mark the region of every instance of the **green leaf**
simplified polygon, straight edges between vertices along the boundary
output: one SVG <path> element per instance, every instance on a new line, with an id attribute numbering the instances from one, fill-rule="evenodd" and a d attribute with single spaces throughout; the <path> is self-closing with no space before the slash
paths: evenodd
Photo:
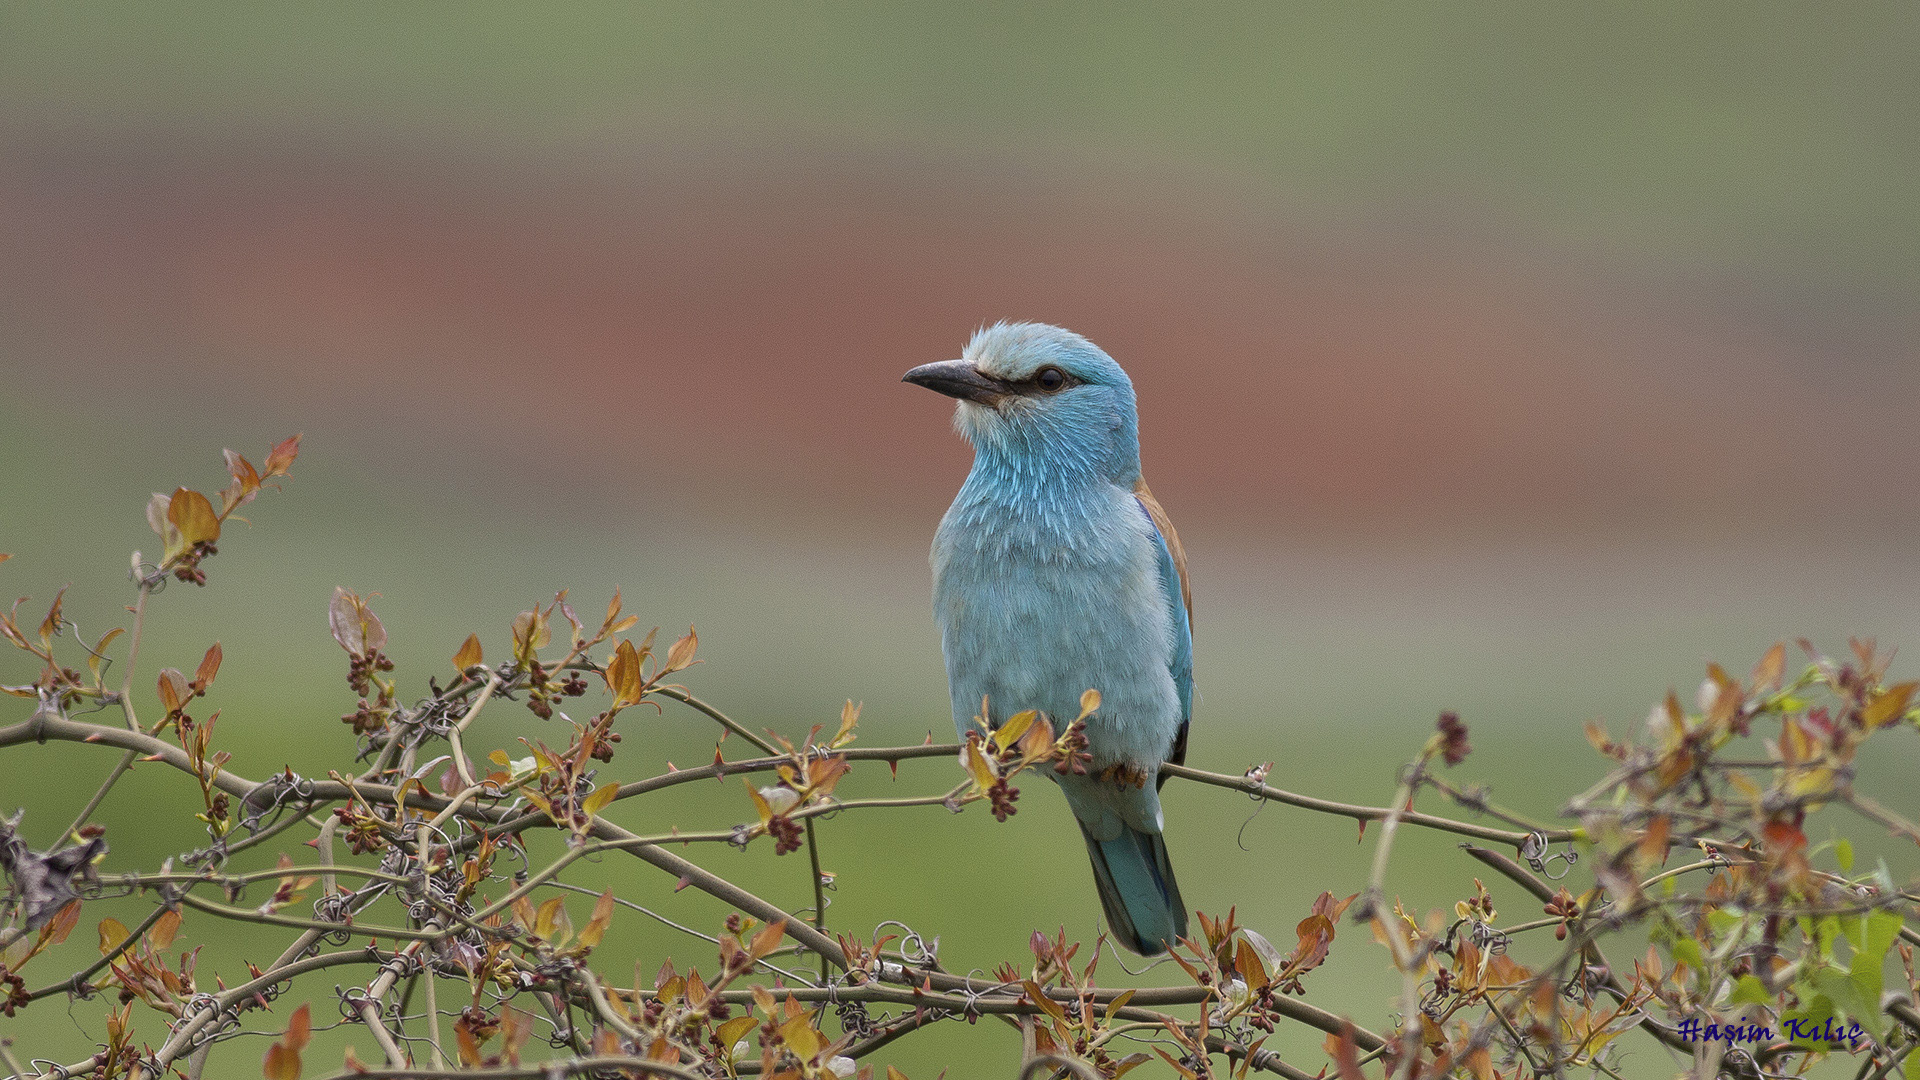
<path id="1" fill-rule="evenodd" d="M 614 781 L 600 786 L 585 799 L 582 805 L 582 809 L 590 818 L 598 816 L 600 812 L 616 798 L 619 792 L 619 784 Z"/>
<path id="2" fill-rule="evenodd" d="M 1812 981 L 1825 997 L 1831 999 L 1836 1018 L 1842 1014 L 1860 1023 L 1878 1040 L 1882 1038 L 1882 1029 L 1877 1010 L 1879 976 L 1877 970 L 1874 975 L 1875 988 L 1869 997 L 1864 987 L 1850 976 L 1828 969 L 1813 973 Z M 1811 1022 L 1824 1018 L 1816 1014 L 1807 1017 Z"/>
<path id="3" fill-rule="evenodd" d="M 1782 1015 L 1781 1033 L 1786 1036 L 1792 1028 L 1783 1021 L 1789 1020 L 1800 1020 L 1803 1027 L 1817 1026 L 1837 1014 L 1834 1002 L 1824 994 L 1807 994 L 1803 991 L 1802 996 L 1806 1003 L 1801 1009 L 1790 1011 Z M 1826 1044 L 1796 1039 L 1791 1039 L 1792 1046 L 1824 1050 Z M 1816 982 L 1820 975 L 1815 975 Z"/>
<path id="4" fill-rule="evenodd" d="M 1723 910 L 1716 909 L 1707 912 L 1707 918 L 1708 924 L 1715 937 L 1721 937 L 1740 925 L 1743 920 L 1743 916 Z"/>
<path id="5" fill-rule="evenodd" d="M 1852 845 L 1848 840 L 1842 838 L 1835 841 L 1834 850 L 1837 863 L 1843 873 L 1850 873 L 1853 867 L 1854 857 Z"/>
<path id="6" fill-rule="evenodd" d="M 1772 995 L 1767 992 L 1763 983 L 1754 975 L 1745 975 L 1740 977 L 1728 1000 L 1730 1006 L 1745 1004 L 1767 1005 L 1772 999 Z"/>
<path id="7" fill-rule="evenodd" d="M 1882 1035 L 1878 1005 L 1884 986 L 1884 961 L 1902 926 L 1902 916 L 1892 912 L 1874 911 L 1844 921 L 1842 925 L 1856 950 L 1845 979 L 1862 1010 L 1855 1018 L 1872 1031 L 1877 1040 Z"/>
<path id="8" fill-rule="evenodd" d="M 1815 943 L 1819 959 L 1824 963 L 1834 963 L 1833 944 L 1835 938 L 1841 935 L 1843 929 L 1837 916 L 1826 915 L 1814 920 L 1803 917 L 1798 919 L 1802 930 L 1810 940 Z"/>
<path id="9" fill-rule="evenodd" d="M 1883 960 L 1897 938 L 1903 923 L 1902 917 L 1896 913 L 1888 911 L 1872 911 L 1863 916 L 1862 921 L 1865 925 L 1865 942 L 1860 946 L 1862 951 Z"/>
<path id="10" fill-rule="evenodd" d="M 98 928 L 99 937 L 98 948 L 103 956 L 112 953 L 128 936 L 129 932 L 123 924 L 112 918 L 101 919 Z"/>
<path id="11" fill-rule="evenodd" d="M 1696 972 L 1702 974 L 1706 973 L 1706 963 L 1697 942 L 1691 938 L 1677 938 L 1671 948 L 1673 958 L 1676 963 L 1685 963 Z"/>

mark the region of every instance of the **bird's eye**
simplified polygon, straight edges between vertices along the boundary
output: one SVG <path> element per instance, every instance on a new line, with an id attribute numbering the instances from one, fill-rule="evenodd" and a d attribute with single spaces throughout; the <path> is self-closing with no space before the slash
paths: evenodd
<path id="1" fill-rule="evenodd" d="M 1068 381 L 1067 377 L 1060 369 L 1050 366 L 1041 369 L 1035 376 L 1035 383 L 1040 390 L 1049 394 L 1058 392 L 1066 387 Z"/>

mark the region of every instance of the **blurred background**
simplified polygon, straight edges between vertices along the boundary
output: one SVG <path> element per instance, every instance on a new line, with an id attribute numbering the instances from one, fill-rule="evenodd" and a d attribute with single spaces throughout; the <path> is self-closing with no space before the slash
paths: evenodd
<path id="1" fill-rule="evenodd" d="M 1230 773 L 1271 760 L 1279 787 L 1379 804 L 1444 708 L 1467 719 L 1476 753 L 1456 773 L 1542 820 L 1602 773 L 1581 722 L 1631 731 L 1670 686 L 1689 699 L 1709 659 L 1742 674 L 1773 641 L 1806 636 L 1831 653 L 1856 634 L 1916 648 L 1920 233 L 1920 13 L 1908 6 L 1383 7 L 967 5 L 220 6 L 115 3 L 0 7 L 0 453 L 0 581 L 37 619 L 60 586 L 88 639 L 126 619 L 128 552 L 159 547 L 141 515 L 150 491 L 222 485 L 221 447 L 253 456 L 295 430 L 307 436 L 291 481 L 227 532 L 205 590 L 176 585 L 154 600 L 137 685 L 223 641 L 220 735 L 243 775 L 341 767 L 353 702 L 323 612 L 334 585 L 377 594 L 405 695 L 420 694 L 471 630 L 502 657 L 512 615 L 566 587 L 584 613 L 618 587 L 646 624 L 701 632 L 690 689 L 751 724 L 797 735 L 860 699 L 869 744 L 951 737 L 924 551 L 970 460 L 941 398 L 897 381 L 908 366 L 953 357 L 978 325 L 1005 318 L 1060 322 L 1102 344 L 1136 380 L 1147 471 L 1191 553 L 1199 694 L 1190 763 Z M 932 809 L 828 821 L 820 850 L 841 881 L 829 921 L 848 932 L 903 918 L 957 971 L 1021 960 L 1032 928 L 1092 939 L 1098 906 L 1065 805 L 1039 781 L 1008 823 Z M 1188 901 L 1286 940 L 1316 894 L 1360 889 L 1371 853 L 1350 824 L 1178 783 L 1167 790 L 1170 840 Z M 36 845 L 50 845 L 114 760 L 72 748 L 8 750 L 0 783 Z M 179 778 L 138 768 L 103 810 L 116 868 L 143 867 L 200 842 Z M 914 1076 L 1011 1074 L 1013 1035 L 944 1024 L 882 1055 Z M 1343 933 L 1310 998 L 1381 1027 L 1395 986 L 1378 945 Z M 1470 894 L 1473 866 L 1442 839 L 1414 837 L 1397 850 L 1392 889 L 1424 908 Z M 628 725 L 621 775 L 709 757 L 715 732 L 678 707 Z M 580 878 L 713 930 L 725 912 L 631 860 L 602 862 Z M 45 1058 L 78 1059 L 102 1036 L 98 1005 L 49 1002 L 6 1022 Z M 615 810 L 633 828 L 714 828 L 751 813 L 735 786 Z M 763 851 L 692 853 L 794 908 L 807 903 L 804 864 Z M 710 952 L 625 911 L 606 950 L 712 964 Z M 1917 740 L 1900 730 L 1861 779 L 1913 814 Z M 935 792 L 957 779 L 946 762 L 856 772 L 843 792 Z M 478 750 L 564 735 L 506 703 L 488 708 Z M 1858 820 L 1810 822 L 1816 842 L 1840 829 L 1907 875 L 1915 862 Z M 1286 1030 L 1271 1045 L 1313 1072 L 1319 1039 Z M 233 979 L 245 939 L 226 936 L 201 962 Z M 1646 1043 L 1622 1067 L 1655 1076 L 1672 1064 Z M 159 1041 L 165 1017 L 143 1012 L 138 1037 Z M 1495 884 L 1513 913 L 1535 905 Z"/>

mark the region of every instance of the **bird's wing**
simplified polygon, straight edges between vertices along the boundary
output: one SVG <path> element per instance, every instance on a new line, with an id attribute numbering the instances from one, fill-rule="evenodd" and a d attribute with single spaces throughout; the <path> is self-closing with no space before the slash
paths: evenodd
<path id="1" fill-rule="evenodd" d="M 1169 516 L 1154 496 L 1143 478 L 1136 482 L 1133 491 L 1158 532 L 1177 576 L 1178 596 L 1190 624 L 1192 616 L 1192 602 L 1188 584 L 1188 574 L 1184 549 Z"/>
<path id="2" fill-rule="evenodd" d="M 1191 603 L 1184 550 L 1169 517 L 1142 479 L 1134 486 L 1134 494 L 1155 529 L 1159 554 L 1162 585 L 1170 604 L 1170 617 L 1175 629 L 1175 649 L 1169 666 L 1181 703 L 1180 723 L 1168 760 L 1183 765 L 1192 710 L 1193 671 L 1192 666 Z"/>

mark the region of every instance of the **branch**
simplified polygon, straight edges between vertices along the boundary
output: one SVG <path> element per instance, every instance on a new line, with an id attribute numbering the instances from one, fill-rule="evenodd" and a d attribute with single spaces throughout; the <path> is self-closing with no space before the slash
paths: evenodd
<path id="1" fill-rule="evenodd" d="M 549 1077 L 585 1073 L 605 1069 L 636 1070 L 644 1076 L 670 1077 L 679 1080 L 707 1080 L 706 1075 L 675 1065 L 632 1057 L 607 1055 L 558 1059 L 536 1064 L 473 1069 L 447 1070 L 366 1066 L 332 1075 L 324 1080 L 542 1080 Z"/>
<path id="2" fill-rule="evenodd" d="M 1322 813 L 1348 817 L 1362 821 L 1384 821 L 1395 814 L 1394 809 L 1343 803 L 1292 793 L 1246 777 L 1215 773 L 1186 766 L 1167 763 L 1160 767 L 1160 774 L 1242 792 L 1260 798 Z M 1484 841 L 1518 847 L 1525 842 L 1529 834 L 1474 824 L 1409 810 L 1397 814 L 1400 822 L 1452 833 Z M 1585 832 L 1576 829 L 1546 831 L 1545 836 L 1550 843 L 1583 838 Z"/>

